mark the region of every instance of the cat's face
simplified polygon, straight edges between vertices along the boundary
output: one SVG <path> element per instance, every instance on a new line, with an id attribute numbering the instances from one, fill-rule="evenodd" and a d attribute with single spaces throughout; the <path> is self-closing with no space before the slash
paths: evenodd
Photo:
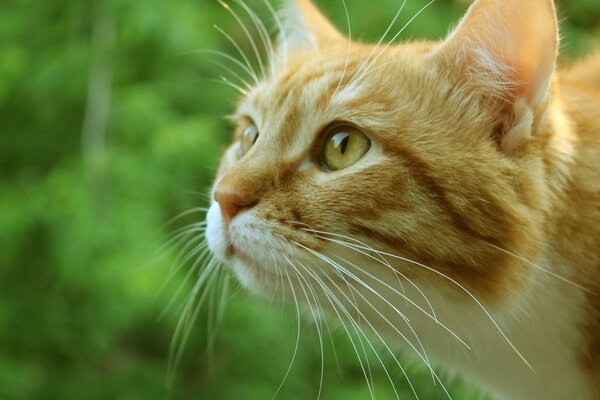
<path id="1" fill-rule="evenodd" d="M 374 300 L 373 288 L 409 286 L 422 287 L 459 299 L 468 291 L 484 301 L 501 301 L 525 288 L 530 267 L 504 250 L 526 257 L 538 250 L 542 233 L 538 228 L 546 201 L 543 180 L 543 163 L 538 143 L 530 138 L 534 129 L 527 102 L 515 107 L 508 98 L 521 89 L 497 82 L 487 84 L 467 72 L 471 70 L 453 56 L 453 43 L 419 43 L 383 48 L 348 43 L 334 32 L 308 2 L 300 0 L 296 10 L 306 29 L 312 29 L 303 47 L 301 35 L 287 41 L 295 46 L 279 56 L 272 73 L 243 97 L 235 114 L 236 134 L 223 157 L 216 178 L 208 220 L 207 239 L 212 252 L 229 263 L 243 284 L 252 290 L 270 296 L 321 298 L 363 295 Z M 300 293 L 311 285 L 311 293 Z"/>

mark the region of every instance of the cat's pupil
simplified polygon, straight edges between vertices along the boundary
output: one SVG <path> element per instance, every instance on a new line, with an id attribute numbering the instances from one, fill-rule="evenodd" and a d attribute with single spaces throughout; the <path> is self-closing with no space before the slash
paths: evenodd
<path id="1" fill-rule="evenodd" d="M 345 154 L 347 146 L 348 146 L 349 138 L 349 136 L 346 136 L 343 140 L 341 144 L 341 153 L 344 154 Z"/>
<path id="2" fill-rule="evenodd" d="M 349 134 L 342 132 L 335 134 L 332 139 L 332 140 L 334 144 L 335 148 L 338 148 L 341 154 L 344 155 L 347 149 L 349 142 L 350 138 Z"/>

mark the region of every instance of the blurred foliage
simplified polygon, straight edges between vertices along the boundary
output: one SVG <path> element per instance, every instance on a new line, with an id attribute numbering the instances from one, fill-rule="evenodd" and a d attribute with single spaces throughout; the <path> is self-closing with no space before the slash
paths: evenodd
<path id="1" fill-rule="evenodd" d="M 293 313 L 238 292 L 231 295 L 225 319 L 212 350 L 207 346 L 207 310 L 202 309 L 169 392 L 164 388 L 170 343 L 180 314 L 176 306 L 158 318 L 181 284 L 185 294 L 192 288 L 183 269 L 160 291 L 176 253 L 157 259 L 155 255 L 178 225 L 164 225 L 174 216 L 190 208 L 205 205 L 206 200 L 194 193 L 205 193 L 230 130 L 223 117 L 232 110 L 237 92 L 210 80 L 218 80 L 223 70 L 194 50 L 200 48 L 220 49 L 235 55 L 235 48 L 212 27 L 216 22 L 247 48 L 242 30 L 216 1 L 116 0 L 2 0 L 0 18 L 0 399 L 165 399 L 270 399 L 285 375 L 295 347 L 297 328 Z M 333 329 L 325 338 L 323 399 L 363 400 L 371 397 L 354 352 L 342 329 Z M 287 399 L 317 398 L 322 360 L 315 331 L 304 318 L 298 355 L 278 398 Z M 565 55 L 581 54 L 599 36 L 600 7 L 597 0 L 562 1 L 561 5 Z M 388 0 L 372 3 L 348 0 L 354 38 L 375 41 L 401 2 Z M 439 0 L 409 25 L 402 38 L 441 38 L 464 11 L 464 5 Z M 444 399 L 444 394 L 421 367 L 411 366 L 407 371 L 422 399 Z M 373 385 L 379 399 L 395 398 L 387 376 L 372 356 Z M 317 2 L 345 32 L 346 16 L 340 1 Z M 411 398 L 410 390 L 391 357 L 384 357 L 402 398 Z M 470 389 L 455 383 L 450 389 L 455 399 L 477 399 Z M 269 24 L 273 25 L 261 1 L 248 1 Z M 410 0 L 403 16 L 415 14 L 425 1 Z M 181 224 L 199 220 L 203 215 L 197 214 L 182 218 Z"/>

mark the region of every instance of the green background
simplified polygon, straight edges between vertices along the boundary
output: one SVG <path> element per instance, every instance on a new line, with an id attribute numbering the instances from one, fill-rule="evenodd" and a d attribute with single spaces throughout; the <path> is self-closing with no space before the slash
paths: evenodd
<path id="1" fill-rule="evenodd" d="M 169 225 L 168 220 L 186 210 L 206 205 L 206 193 L 222 148 L 231 135 L 224 115 L 231 112 L 237 96 L 234 90 L 216 81 L 224 71 L 195 49 L 208 48 L 235 54 L 235 48 L 212 27 L 218 24 L 249 50 L 242 30 L 216 1 L 118 0 L 2 0 L 0 7 L 0 399 L 270 399 L 284 377 L 295 348 L 296 328 L 295 309 L 253 298 L 233 285 L 219 333 L 213 333 L 211 307 L 201 308 L 168 391 L 166 385 L 169 348 L 187 294 L 192 290 L 193 282 L 185 279 L 190 263 L 180 267 L 162 289 L 179 249 L 159 251 L 177 228 L 204 218 L 201 212 L 188 215 Z M 343 330 L 332 326 L 324 341 L 325 376 L 322 399 L 361 400 L 370 398 L 361 368 Z M 320 378 L 321 355 L 317 336 L 309 318 L 303 318 L 299 350 L 278 399 L 316 399 Z M 564 36 L 562 52 L 568 56 L 584 53 L 599 36 L 600 4 L 597 0 L 568 0 L 559 4 Z M 400 4 L 399 0 L 366 1 L 348 0 L 354 37 L 376 42 Z M 456 2 L 438 0 L 406 29 L 401 38 L 441 38 L 466 8 Z M 407 371 L 421 399 L 443 399 L 444 394 L 422 367 L 408 362 Z M 373 355 L 370 362 L 377 399 L 395 399 L 389 380 Z M 402 399 L 414 398 L 390 356 L 383 357 Z M 344 32 L 346 19 L 340 0 L 318 3 Z M 448 384 L 455 400 L 481 398 L 462 383 Z M 426 2 L 409 0 L 397 29 Z M 269 26 L 273 25 L 261 1 L 248 1 Z M 162 312 L 173 298 L 173 306 Z"/>

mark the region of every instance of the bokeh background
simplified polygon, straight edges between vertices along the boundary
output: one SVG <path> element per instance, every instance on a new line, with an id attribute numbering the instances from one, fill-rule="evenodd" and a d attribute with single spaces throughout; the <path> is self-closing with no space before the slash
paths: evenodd
<path id="1" fill-rule="evenodd" d="M 168 374 L 169 347 L 194 279 L 184 279 L 191 266 L 185 263 L 167 279 L 180 248 L 174 247 L 161 252 L 173 231 L 203 218 L 202 212 L 189 213 L 170 225 L 166 222 L 183 211 L 206 205 L 206 193 L 221 151 L 231 134 L 224 116 L 233 110 L 238 93 L 218 80 L 228 73 L 197 49 L 216 49 L 237 56 L 235 48 L 212 26 L 217 23 L 247 50 L 251 49 L 235 19 L 214 0 L 51 0 L 2 0 L 0 7 L 0 399 L 193 399 L 220 400 L 271 399 L 287 371 L 296 344 L 295 310 L 249 296 L 232 285 L 219 330 L 208 322 L 216 319 L 210 300 L 200 309 L 197 320 L 186 327 L 190 335 L 174 374 Z M 334 326 L 324 340 L 324 400 L 362 400 L 371 398 L 361 369 L 343 330 Z M 286 381 L 278 395 L 278 399 L 306 399 L 317 398 L 322 356 L 311 318 L 303 318 L 298 352 Z M 596 0 L 560 1 L 564 60 L 583 53 L 600 37 L 600 2 Z M 397 0 L 364 1 L 347 0 L 354 38 L 377 41 L 401 2 Z M 441 38 L 465 10 L 466 2 L 439 0 L 411 23 L 400 38 Z M 422 400 L 446 398 L 422 366 L 407 363 L 407 372 Z M 386 374 L 376 359 L 371 355 L 372 378 L 378 400 L 395 398 Z M 346 19 L 341 1 L 316 2 L 346 33 Z M 406 382 L 390 357 L 382 356 L 403 399 L 413 398 Z M 455 400 L 483 398 L 463 383 L 447 380 Z M 396 30 L 426 3 L 422 0 L 409 0 Z M 262 1 L 247 0 L 268 26 L 275 26 Z"/>

